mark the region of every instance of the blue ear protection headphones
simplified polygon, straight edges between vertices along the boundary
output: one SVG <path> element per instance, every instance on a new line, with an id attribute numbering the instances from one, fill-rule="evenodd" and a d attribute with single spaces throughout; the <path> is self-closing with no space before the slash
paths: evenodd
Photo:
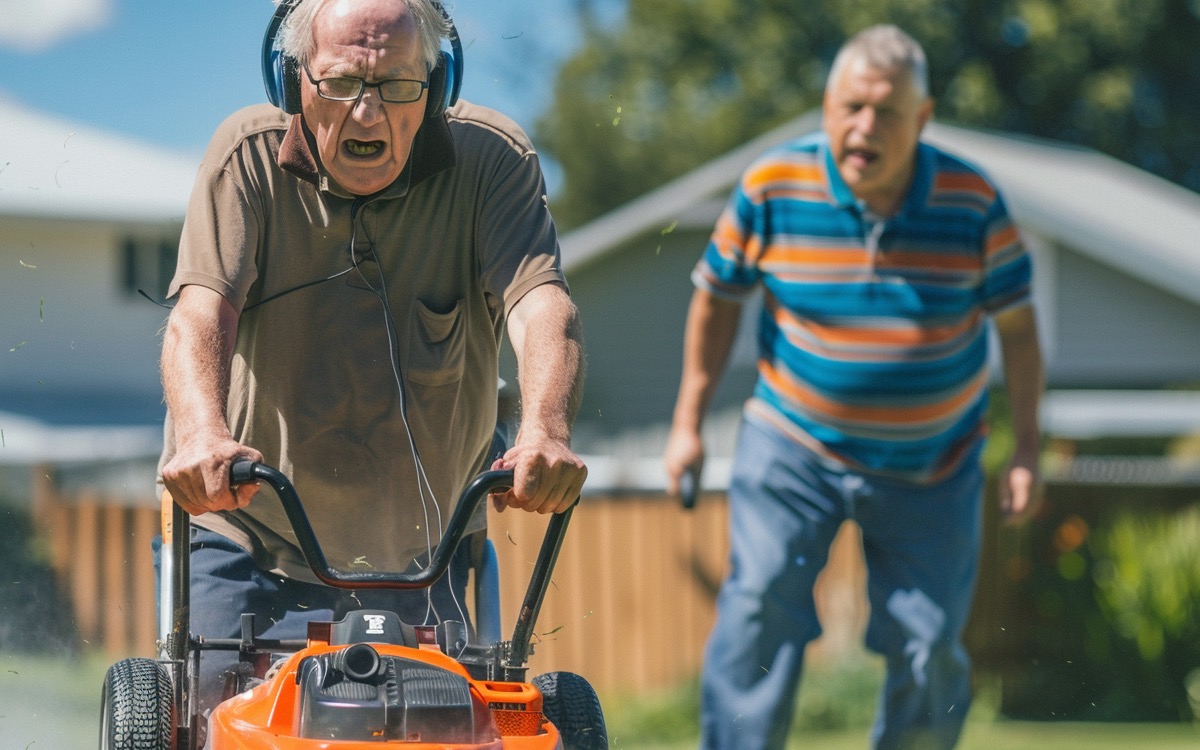
<path id="1" fill-rule="evenodd" d="M 278 32 L 288 14 L 299 4 L 300 0 L 282 0 L 278 5 L 264 35 L 261 57 L 263 77 L 268 101 L 290 114 L 300 114 L 301 108 L 299 66 L 294 58 L 283 54 L 277 45 Z M 450 24 L 449 51 L 444 49 L 439 52 L 438 61 L 430 73 L 427 94 L 426 117 L 438 117 L 457 101 L 461 87 L 463 67 L 463 52 L 457 30 L 440 2 L 434 2 L 437 8 Z"/>

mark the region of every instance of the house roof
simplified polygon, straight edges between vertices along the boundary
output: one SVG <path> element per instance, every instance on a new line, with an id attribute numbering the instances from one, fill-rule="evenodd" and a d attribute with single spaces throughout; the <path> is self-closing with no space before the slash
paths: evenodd
<path id="1" fill-rule="evenodd" d="M 1158 437 L 1200 434 L 1200 393 L 1193 391 L 1059 390 L 1046 393 L 1041 403 L 1040 420 L 1044 432 L 1068 439 L 1085 440 L 1118 436 L 1135 437 Z"/>
<path id="2" fill-rule="evenodd" d="M 0 217 L 17 217 L 142 222 L 182 221 L 199 158 L 63 120 L 26 107 L 0 94 L 0 187 Z"/>
<path id="3" fill-rule="evenodd" d="M 162 451 L 162 425 L 56 425 L 10 412 L 0 411 L 0 466 L 11 465 L 21 466 L 42 463 L 67 463 L 137 459 L 157 456 Z"/>
<path id="4" fill-rule="evenodd" d="M 934 122 L 925 129 L 925 140 L 981 167 L 999 186 L 1018 225 L 1190 301 L 1200 304 L 1200 248 L 1194 239 L 1200 236 L 1200 195 L 1101 153 L 1065 144 L 968 129 Z M 814 111 L 799 117 L 601 217 L 563 236 L 561 240 L 564 264 L 569 269 L 587 264 L 642 234 L 674 225 L 711 227 L 733 186 L 747 166 L 767 149 L 820 128 L 820 113 Z"/>

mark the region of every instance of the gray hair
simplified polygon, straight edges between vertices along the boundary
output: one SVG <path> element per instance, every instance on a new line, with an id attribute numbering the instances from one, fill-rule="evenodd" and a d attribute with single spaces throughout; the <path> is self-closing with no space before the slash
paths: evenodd
<path id="1" fill-rule="evenodd" d="M 903 70 L 908 71 L 920 97 L 925 98 L 929 96 L 928 72 L 926 55 L 921 45 L 909 35 L 894 25 L 883 24 L 870 27 L 859 32 L 844 43 L 835 57 L 828 78 L 828 85 L 832 86 L 848 63 L 860 61 L 873 69 L 884 71 Z"/>
<path id="2" fill-rule="evenodd" d="M 277 45 L 284 54 L 295 59 L 301 68 L 309 63 L 315 51 L 315 43 L 313 29 L 314 21 L 318 13 L 330 0 L 299 0 L 293 10 L 287 15 L 278 32 Z M 423 58 L 430 69 L 436 64 L 442 40 L 450 35 L 451 25 L 437 0 L 395 0 L 406 5 L 416 21 Z"/>

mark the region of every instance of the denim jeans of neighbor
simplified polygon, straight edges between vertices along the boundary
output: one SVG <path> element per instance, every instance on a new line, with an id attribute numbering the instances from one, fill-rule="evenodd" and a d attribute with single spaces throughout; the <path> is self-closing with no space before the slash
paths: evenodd
<path id="1" fill-rule="evenodd" d="M 260 569 L 246 550 L 225 536 L 194 526 L 191 530 L 191 592 L 190 633 L 211 638 L 240 638 L 240 615 L 248 611 L 256 615 L 256 636 L 273 639 L 304 639 L 307 635 L 307 622 L 340 620 L 349 612 L 361 609 L 381 609 L 398 613 L 402 621 L 414 625 L 433 624 L 450 619 L 470 623 L 465 597 L 470 561 L 470 545 L 465 541 L 459 547 L 446 574 L 429 589 L 402 591 L 374 589 L 350 590 L 285 578 Z M 237 652 L 205 651 L 201 653 L 199 708 L 205 718 L 221 700 L 227 679 L 237 665 Z M 161 538 L 155 538 L 153 545 L 156 576 L 160 575 Z M 204 718 L 198 728 L 202 736 L 207 734 Z"/>
<path id="2" fill-rule="evenodd" d="M 871 612 L 866 635 L 867 647 L 885 657 L 886 676 L 871 737 L 875 750 L 940 750 L 954 747 L 970 704 L 969 661 L 960 640 L 973 597 L 981 535 L 982 471 L 974 454 L 951 476 L 934 485 L 921 485 L 836 468 L 767 425 L 742 423 L 729 491 L 731 570 L 719 593 L 716 623 L 707 643 L 702 674 L 701 748 L 731 750 L 784 747 L 793 712 L 806 644 L 821 634 L 812 591 L 815 579 L 826 563 L 831 542 L 843 520 L 856 520 L 862 530 Z M 805 690 L 822 690 L 821 685 L 805 683 Z"/>

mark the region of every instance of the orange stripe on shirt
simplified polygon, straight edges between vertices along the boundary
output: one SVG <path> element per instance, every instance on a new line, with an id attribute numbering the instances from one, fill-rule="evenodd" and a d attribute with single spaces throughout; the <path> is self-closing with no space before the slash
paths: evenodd
<path id="1" fill-rule="evenodd" d="M 959 271 L 977 271 L 982 270 L 982 262 L 979 257 L 960 253 L 951 254 L 914 251 L 885 251 L 878 256 L 877 264 L 878 268 L 909 268 L 939 270 L 941 269 Z"/>
<path id="2" fill-rule="evenodd" d="M 914 406 L 883 407 L 879 406 L 855 406 L 831 400 L 804 386 L 773 368 L 769 362 L 759 360 L 759 373 L 775 392 L 780 394 L 807 409 L 830 418 L 864 424 L 876 424 L 892 426 L 918 424 L 939 421 L 955 414 L 973 402 L 985 384 L 988 374 L 985 367 L 952 397 L 937 403 Z"/>
<path id="3" fill-rule="evenodd" d="M 977 326 L 983 313 L 977 310 L 960 322 L 952 325 L 922 327 L 916 326 L 900 328 L 879 328 L 836 326 L 823 325 L 810 320 L 793 317 L 786 309 L 776 305 L 772 307 L 773 318 L 782 330 L 794 328 L 808 332 L 812 338 L 830 345 L 880 345 L 894 347 L 910 347 L 934 345 L 951 341 Z"/>
<path id="4" fill-rule="evenodd" d="M 839 265 L 860 264 L 865 266 L 870 260 L 866 250 L 860 246 L 787 246 L 773 245 L 761 261 L 765 263 L 795 265 Z M 876 255 L 876 268 L 963 271 L 981 271 L 983 263 L 980 257 L 958 253 L 940 253 L 916 251 L 886 251 Z"/>
<path id="5" fill-rule="evenodd" d="M 834 246 L 820 247 L 811 246 L 793 247 L 773 245 L 762 259 L 763 264 L 800 266 L 807 265 L 865 265 L 868 261 L 868 254 L 863 248 L 855 246 L 841 247 Z"/>
<path id="6" fill-rule="evenodd" d="M 1010 224 L 1002 229 L 989 235 L 986 244 L 986 254 L 989 258 L 998 252 L 1007 248 L 1019 241 L 1019 233 L 1015 225 Z"/>
<path id="7" fill-rule="evenodd" d="M 996 191 L 981 175 L 965 173 L 940 173 L 935 177 L 934 184 L 936 190 L 941 190 L 957 192 L 968 192 L 975 193 L 990 202 L 996 198 Z"/>
<path id="8" fill-rule="evenodd" d="M 780 184 L 795 183 L 799 182 L 812 183 L 819 187 L 823 181 L 822 173 L 819 167 L 813 164 L 784 162 L 766 165 L 747 174 L 743 184 L 746 193 L 759 193 Z"/>
<path id="9" fill-rule="evenodd" d="M 736 252 L 742 250 L 744 239 L 737 226 L 736 222 L 730 220 L 723 214 L 721 218 L 717 223 L 711 237 L 711 241 L 723 259 L 729 262 L 737 262 Z"/>

